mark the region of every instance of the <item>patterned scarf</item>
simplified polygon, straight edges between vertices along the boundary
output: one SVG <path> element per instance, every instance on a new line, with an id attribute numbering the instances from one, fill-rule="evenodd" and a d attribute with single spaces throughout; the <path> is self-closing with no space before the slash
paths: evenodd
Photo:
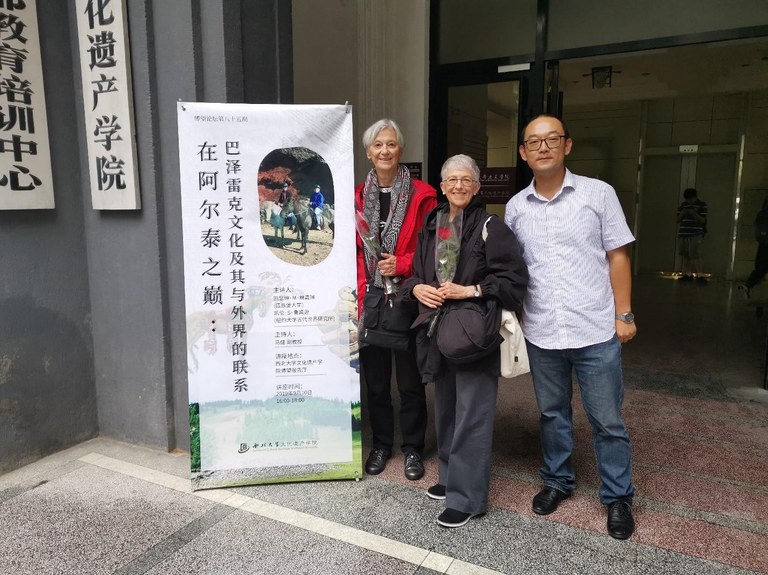
<path id="1" fill-rule="evenodd" d="M 379 238 L 382 252 L 393 254 L 395 247 L 412 195 L 411 180 L 409 170 L 400 164 L 391 188 L 391 198 L 389 215 Z M 380 231 L 380 188 L 375 169 L 372 169 L 367 176 L 362 193 L 363 204 L 362 209 L 364 215 L 372 230 Z M 364 257 L 366 273 L 369 283 L 373 280 L 373 285 L 383 288 L 384 284 L 377 265 L 378 260 L 377 255 L 364 246 Z"/>

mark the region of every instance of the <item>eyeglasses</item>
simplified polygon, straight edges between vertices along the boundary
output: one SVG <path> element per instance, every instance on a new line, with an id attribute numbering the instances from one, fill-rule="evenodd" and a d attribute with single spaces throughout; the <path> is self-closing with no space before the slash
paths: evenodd
<path id="1" fill-rule="evenodd" d="M 463 186 L 469 187 L 478 180 L 473 179 L 466 177 L 460 178 L 453 177 L 443 180 L 443 182 L 454 188 L 460 181 Z"/>
<path id="2" fill-rule="evenodd" d="M 552 150 L 558 148 L 562 139 L 567 137 L 564 135 L 553 135 L 542 139 L 538 138 L 531 138 L 525 141 L 524 142 L 525 146 L 528 151 L 538 151 L 541 147 L 542 143 L 546 142 L 548 149 Z"/>

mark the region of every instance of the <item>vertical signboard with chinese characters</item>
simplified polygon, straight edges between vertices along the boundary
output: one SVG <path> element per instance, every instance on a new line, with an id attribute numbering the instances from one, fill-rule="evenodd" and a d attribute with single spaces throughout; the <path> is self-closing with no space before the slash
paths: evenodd
<path id="1" fill-rule="evenodd" d="M 93 209 L 140 209 L 140 200 L 130 67 L 130 55 L 125 0 L 76 0 L 85 126 Z"/>
<path id="2" fill-rule="evenodd" d="M 2 0 L 0 4 L 0 209 L 48 209 L 54 207 L 54 200 L 40 44 L 35 0 Z"/>
<path id="3" fill-rule="evenodd" d="M 352 119 L 349 107 L 179 103 L 178 113 L 190 416 L 192 480 L 194 489 L 262 483 L 359 478 L 362 472 L 359 377 L 358 373 Z"/>

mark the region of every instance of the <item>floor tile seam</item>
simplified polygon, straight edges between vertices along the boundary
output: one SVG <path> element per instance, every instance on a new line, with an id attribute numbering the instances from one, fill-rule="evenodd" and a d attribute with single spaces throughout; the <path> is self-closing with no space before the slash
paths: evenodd
<path id="1" fill-rule="evenodd" d="M 419 566 L 426 563 L 430 565 L 446 565 L 445 574 L 457 560 L 454 558 L 343 524 L 223 489 L 192 491 L 190 481 L 186 480 L 182 486 L 178 477 L 159 471 L 96 453 L 91 453 L 79 458 L 80 461 L 183 493 L 229 506 L 330 538 Z M 473 572 L 479 575 L 492 575 L 498 572 L 474 564 L 460 562 Z M 124 573 L 132 575 L 140 573 L 131 571 Z"/>
<path id="2" fill-rule="evenodd" d="M 749 415 L 743 414 L 736 416 L 732 414 L 724 414 L 720 411 L 713 411 L 689 408 L 684 408 L 666 403 L 658 403 L 646 401 L 638 401 L 625 399 L 623 406 L 625 411 L 628 409 L 637 410 L 645 410 L 652 409 L 659 412 L 683 416 L 695 419 L 714 420 L 743 425 L 750 425 L 760 427 L 764 427 L 768 422 L 768 415 L 755 412 Z M 537 409 L 535 404 L 531 406 L 513 406 L 507 411 L 513 413 L 529 413 L 531 408 Z M 583 404 L 576 402 L 583 409 Z M 764 411 L 768 412 L 768 408 Z"/>
<path id="3" fill-rule="evenodd" d="M 768 485 L 763 485 L 751 483 L 685 470 L 679 468 L 663 467 L 655 464 L 633 461 L 633 467 L 637 468 L 669 473 L 674 473 L 714 483 L 722 484 L 752 491 L 768 494 Z M 498 463 L 494 463 L 492 474 L 504 477 L 510 477 L 532 485 L 541 485 L 541 480 L 539 476 L 531 473 L 515 470 Z M 590 486 L 580 486 L 579 489 L 585 489 L 590 491 L 594 494 L 598 494 L 598 488 Z"/>
<path id="4" fill-rule="evenodd" d="M 768 427 L 768 418 L 761 418 L 756 422 L 754 418 L 736 418 L 725 415 L 689 411 L 683 411 L 676 408 L 665 408 L 658 406 L 653 406 L 656 410 L 697 420 L 704 422 L 720 422 L 731 423 L 735 425 L 746 426 L 756 429 L 763 429 Z M 526 413 L 526 410 L 521 408 L 511 408 L 510 412 L 519 414 Z M 642 430 L 660 431 L 665 428 L 650 428 L 644 422 Z M 757 450 L 766 446 L 755 442 L 750 442 Z M 582 422 L 585 428 L 589 429 L 589 424 L 586 419 Z M 742 441 L 737 444 L 742 446 Z M 701 436 L 693 436 L 694 439 Z M 628 421 L 631 427 L 631 420 Z M 730 442 L 729 443 L 734 444 L 737 442 Z M 627 404 L 624 406 L 626 411 Z"/>
<path id="5" fill-rule="evenodd" d="M 768 535 L 768 523 L 746 519 L 726 513 L 707 511 L 667 502 L 641 495 L 636 495 L 633 499 L 634 506 L 648 509 L 690 519 L 700 520 L 712 524 L 735 529 L 760 535 Z M 505 473 L 498 473 L 495 468 L 492 475 L 515 479 L 522 482 L 535 485 L 540 483 L 539 479 L 521 472 L 509 471 Z M 577 494 L 573 494 L 575 498 L 599 498 L 599 489 L 588 486 L 579 486 Z"/>
<path id="6" fill-rule="evenodd" d="M 748 440 L 742 441 L 722 439 L 710 436 L 694 435 L 662 428 L 656 428 L 650 429 L 647 427 L 636 427 L 630 423 L 627 427 L 630 431 L 632 435 L 638 434 L 645 435 L 653 434 L 660 435 L 667 437 L 681 438 L 688 442 L 693 442 L 698 444 L 713 445 L 729 448 L 736 448 L 743 452 L 764 452 L 768 446 L 768 441 L 764 444 L 754 442 Z"/>
<path id="7" fill-rule="evenodd" d="M 704 522 L 709 524 L 763 536 L 768 536 L 768 523 L 741 518 L 732 515 L 691 508 L 680 505 L 661 502 L 643 497 L 637 497 L 636 504 L 648 510 L 684 518 L 691 520 Z"/>
<path id="8" fill-rule="evenodd" d="M 768 493 L 768 485 L 764 485 L 736 480 L 724 477 L 711 475 L 669 466 L 663 467 L 656 464 L 639 462 L 636 460 L 632 462 L 635 468 L 643 468 L 668 473 L 673 473 L 714 483 L 718 483 L 762 493 Z"/>
<path id="9" fill-rule="evenodd" d="M 221 505 L 216 505 L 160 541 L 115 571 L 112 575 L 142 575 L 181 550 L 189 543 L 198 538 L 234 511 L 236 509 Z"/>
<path id="10" fill-rule="evenodd" d="M 724 422 L 736 425 L 743 425 L 760 428 L 764 427 L 768 421 L 768 417 L 756 414 L 752 418 L 745 415 L 734 416 L 733 414 L 724 414 L 721 412 L 712 412 L 700 410 L 688 409 L 666 405 L 630 403 L 625 402 L 624 409 L 630 408 L 632 409 L 645 410 L 652 409 L 658 412 L 684 417 L 697 420 Z"/>

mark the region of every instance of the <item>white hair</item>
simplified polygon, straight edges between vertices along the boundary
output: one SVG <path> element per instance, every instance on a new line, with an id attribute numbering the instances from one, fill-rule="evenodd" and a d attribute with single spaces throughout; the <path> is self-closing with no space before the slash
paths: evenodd
<path id="1" fill-rule="evenodd" d="M 401 131 L 398 125 L 394 120 L 384 118 L 379 120 L 366 129 L 362 137 L 363 148 L 367 150 L 372 144 L 381 131 L 387 128 L 392 129 L 401 148 L 404 148 L 404 139 Z"/>
<path id="2" fill-rule="evenodd" d="M 446 174 L 450 171 L 458 169 L 470 171 L 472 173 L 475 180 L 479 180 L 480 176 L 480 170 L 475 160 L 469 156 L 462 154 L 458 154 L 447 159 L 444 163 L 441 169 L 441 179 L 445 179 Z"/>

